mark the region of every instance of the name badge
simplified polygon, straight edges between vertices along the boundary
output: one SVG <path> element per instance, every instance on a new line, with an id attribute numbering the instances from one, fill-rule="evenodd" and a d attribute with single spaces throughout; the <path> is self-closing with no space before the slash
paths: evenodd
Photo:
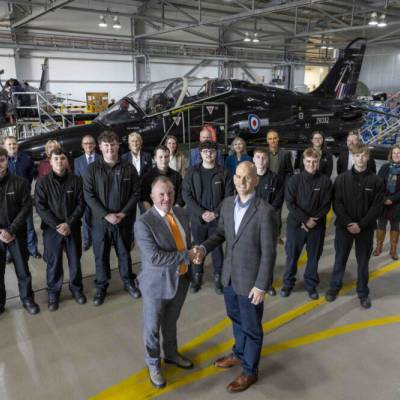
<path id="1" fill-rule="evenodd" d="M 9 192 L 5 194 L 9 195 L 13 195 L 16 193 L 14 192 Z"/>
<path id="2" fill-rule="evenodd" d="M 320 188 L 315 188 L 312 190 L 316 191 L 320 191 Z"/>

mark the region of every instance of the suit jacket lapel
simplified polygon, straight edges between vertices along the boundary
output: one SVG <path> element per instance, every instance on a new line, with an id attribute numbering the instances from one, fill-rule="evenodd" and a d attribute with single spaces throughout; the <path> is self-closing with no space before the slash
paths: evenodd
<path id="1" fill-rule="evenodd" d="M 227 234 L 227 236 L 230 235 L 230 237 L 235 238 L 234 219 L 234 211 L 235 201 L 234 203 L 235 197 L 233 196 L 229 199 L 228 208 L 228 216 L 224 218 L 225 231 Z"/>
<path id="2" fill-rule="evenodd" d="M 242 220 L 237 233 L 235 237 L 235 242 L 239 239 L 245 228 L 255 213 L 257 208 L 257 198 L 254 198 L 251 204 L 245 213 Z"/>

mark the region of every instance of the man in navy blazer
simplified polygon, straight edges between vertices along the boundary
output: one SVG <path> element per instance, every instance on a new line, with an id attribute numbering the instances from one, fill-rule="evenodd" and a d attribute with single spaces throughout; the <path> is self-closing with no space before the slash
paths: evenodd
<path id="1" fill-rule="evenodd" d="M 35 174 L 35 165 L 31 158 L 26 154 L 24 152 L 18 151 L 18 145 L 16 137 L 12 136 L 7 136 L 4 140 L 4 147 L 7 151 L 9 160 L 8 165 L 8 173 L 25 178 L 29 182 L 30 188 Z M 38 242 L 37 235 L 34 228 L 33 221 L 33 211 L 31 210 L 27 217 L 27 241 L 29 254 L 35 258 L 41 258 L 41 255 L 37 248 Z"/>
<path id="2" fill-rule="evenodd" d="M 83 155 L 74 159 L 74 174 L 78 176 L 83 177 L 89 164 L 97 160 L 100 156 L 95 152 L 96 146 L 96 142 L 93 136 L 89 135 L 85 135 L 82 139 L 81 145 L 84 151 Z M 85 252 L 90 248 L 92 240 L 91 236 L 90 213 L 90 208 L 86 206 L 85 207 L 83 218 L 83 247 Z"/>

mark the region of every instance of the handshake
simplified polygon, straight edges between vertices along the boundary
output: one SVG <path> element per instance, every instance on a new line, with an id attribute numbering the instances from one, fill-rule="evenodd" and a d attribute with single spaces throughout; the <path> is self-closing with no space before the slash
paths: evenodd
<path id="1" fill-rule="evenodd" d="M 194 264 L 200 264 L 203 262 L 206 255 L 204 250 L 202 247 L 198 246 L 193 246 L 189 251 L 189 255 L 190 261 Z"/>

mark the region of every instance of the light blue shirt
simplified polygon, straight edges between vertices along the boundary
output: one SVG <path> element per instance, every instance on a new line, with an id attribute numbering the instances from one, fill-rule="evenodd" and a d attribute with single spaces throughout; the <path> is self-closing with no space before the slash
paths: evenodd
<path id="1" fill-rule="evenodd" d="M 236 235 L 238 231 L 243 218 L 246 212 L 250 206 L 255 197 L 255 193 L 253 193 L 249 199 L 244 203 L 241 202 L 239 197 L 238 195 L 236 196 L 234 204 L 235 204 L 234 211 L 234 227 L 235 233 Z"/>

